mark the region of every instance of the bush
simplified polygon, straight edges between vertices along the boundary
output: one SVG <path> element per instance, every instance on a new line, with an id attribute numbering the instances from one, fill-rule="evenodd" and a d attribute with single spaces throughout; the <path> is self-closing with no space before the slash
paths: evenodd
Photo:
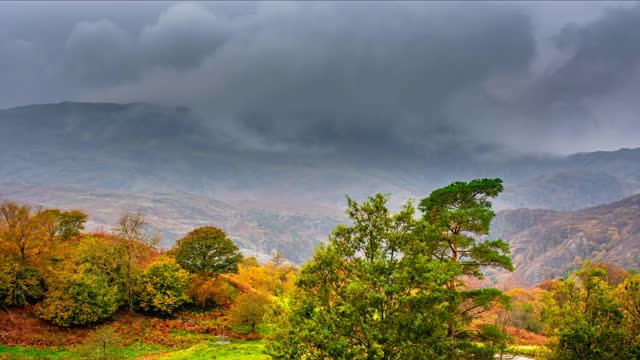
<path id="1" fill-rule="evenodd" d="M 140 279 L 140 284 L 141 290 L 139 296 L 139 306 L 146 311 L 158 313 L 164 315 L 171 315 L 182 306 L 190 301 L 188 290 L 190 282 L 190 274 L 179 266 L 174 259 L 166 257 L 161 257 L 146 268 Z"/>
<path id="2" fill-rule="evenodd" d="M 55 324 L 65 326 L 82 325 L 101 321 L 111 316 L 119 307 L 121 296 L 119 287 L 105 274 L 89 264 L 85 263 L 78 266 L 70 265 L 63 269 L 59 269 L 52 274 L 51 278 L 54 279 L 45 295 L 45 299 L 37 308 L 36 312 L 38 316 Z"/>
<path id="3" fill-rule="evenodd" d="M 23 265 L 16 261 L 9 259 L 5 259 L 0 262 L 0 303 L 9 306 L 21 306 L 34 303 L 41 298 L 44 293 L 44 285 L 41 277 L 35 268 Z"/>
<path id="4" fill-rule="evenodd" d="M 256 326 L 262 323 L 263 318 L 267 310 L 268 305 L 271 303 L 270 298 L 264 294 L 256 292 L 242 294 L 237 298 L 235 303 L 229 314 L 229 319 L 231 324 L 239 326 L 247 326 L 251 328 L 251 333 L 255 333 Z"/>
<path id="5" fill-rule="evenodd" d="M 217 276 L 201 275 L 193 278 L 193 279 L 189 288 L 189 293 L 195 304 L 202 308 L 219 307 L 227 308 L 233 303 L 233 295 L 230 285 L 223 279 Z"/>

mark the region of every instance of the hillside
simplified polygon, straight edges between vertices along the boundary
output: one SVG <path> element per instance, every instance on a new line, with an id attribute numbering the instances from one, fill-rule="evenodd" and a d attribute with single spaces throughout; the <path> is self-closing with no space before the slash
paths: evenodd
<path id="1" fill-rule="evenodd" d="M 298 263 L 306 261 L 312 254 L 313 248 L 320 242 L 326 240 L 327 235 L 343 218 L 342 213 L 328 208 L 308 206 L 305 208 L 284 202 L 276 203 L 247 202 L 232 204 L 196 194 L 182 192 L 137 194 L 93 190 L 67 186 L 29 186 L 12 184 L 14 185 L 0 185 L 0 199 L 15 201 L 64 209 L 81 208 L 89 214 L 88 231 L 109 231 L 122 210 L 143 210 L 154 231 L 159 231 L 163 237 L 162 247 L 169 248 L 178 239 L 194 228 L 206 225 L 211 225 L 223 228 L 247 255 L 256 255 L 262 260 L 267 260 L 271 250 L 276 249 L 284 252 L 289 260 Z"/>
<path id="2" fill-rule="evenodd" d="M 640 195 L 634 195 L 615 202 L 577 211 L 559 211 L 536 209 L 525 209 L 505 210 L 498 213 L 492 227 L 492 237 L 501 238 L 510 243 L 513 258 L 516 268 L 515 277 L 529 285 L 533 285 L 545 279 L 565 276 L 574 264 L 585 258 L 598 259 L 629 269 L 640 269 Z"/>
<path id="3" fill-rule="evenodd" d="M 408 198 L 419 199 L 452 181 L 484 177 L 502 177 L 505 182 L 505 190 L 494 203 L 496 209 L 541 208 L 556 210 L 575 210 L 613 201 L 638 193 L 640 186 L 640 149 L 626 149 L 610 152 L 583 153 L 567 156 L 524 154 L 507 157 L 478 157 L 470 149 L 454 150 L 408 155 L 388 151 L 363 158 L 354 153 L 326 153 L 312 149 L 289 150 L 248 148 L 237 145 L 229 130 L 187 108 L 140 103 L 127 104 L 62 102 L 55 104 L 32 105 L 0 110 L 0 197 L 58 207 L 81 207 L 90 213 L 93 229 L 108 228 L 123 207 L 148 211 L 153 224 L 165 236 L 165 246 L 169 246 L 193 226 L 206 223 L 220 226 L 230 233 L 243 248 L 267 254 L 273 248 L 281 248 L 292 261 L 303 262 L 311 256 L 314 244 L 327 239 L 327 234 L 343 217 L 346 193 L 359 200 L 377 192 L 392 193 L 392 207 L 396 208 Z"/>

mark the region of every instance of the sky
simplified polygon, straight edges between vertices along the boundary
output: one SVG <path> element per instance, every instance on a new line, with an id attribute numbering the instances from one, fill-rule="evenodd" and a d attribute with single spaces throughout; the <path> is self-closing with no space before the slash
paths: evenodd
<path id="1" fill-rule="evenodd" d="M 640 5 L 632 2 L 364 2 L 80 2 L 0 2 L 0 108 L 61 101 L 140 102 L 188 106 L 200 113 L 206 126 L 224 131 L 238 148 L 267 152 L 298 152 L 391 151 L 398 154 L 443 153 L 455 148 L 462 153 L 491 156 L 513 153 L 567 153 L 640 147 Z"/>

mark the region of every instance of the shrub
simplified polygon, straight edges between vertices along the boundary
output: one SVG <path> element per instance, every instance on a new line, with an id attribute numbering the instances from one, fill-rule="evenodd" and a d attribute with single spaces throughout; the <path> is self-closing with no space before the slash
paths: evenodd
<path id="1" fill-rule="evenodd" d="M 179 266 L 174 259 L 166 257 L 160 257 L 158 260 L 150 264 L 145 270 L 140 279 L 140 284 L 141 290 L 139 296 L 139 304 L 142 309 L 146 311 L 158 313 L 164 315 L 171 315 L 182 306 L 190 301 L 188 290 L 190 282 L 190 274 Z"/>
<path id="2" fill-rule="evenodd" d="M 233 295 L 229 284 L 221 278 L 217 276 L 201 275 L 193 278 L 193 279 L 189 288 L 189 293 L 195 304 L 203 308 L 212 307 L 222 307 L 226 308 L 230 306 L 233 301 Z"/>
<path id="3" fill-rule="evenodd" d="M 78 266 L 71 264 L 54 272 L 51 277 L 54 281 L 49 285 L 49 289 L 45 295 L 45 299 L 38 307 L 36 312 L 38 316 L 55 324 L 65 326 L 82 325 L 101 321 L 109 317 L 118 309 L 121 298 L 118 285 L 113 283 L 105 274 L 89 264 L 85 263 Z"/>
<path id="4" fill-rule="evenodd" d="M 11 259 L 5 259 L 0 262 L 0 303 L 9 306 L 22 306 L 29 303 L 33 304 L 44 295 L 44 285 L 41 277 L 35 268 L 23 265 L 18 262 Z"/>

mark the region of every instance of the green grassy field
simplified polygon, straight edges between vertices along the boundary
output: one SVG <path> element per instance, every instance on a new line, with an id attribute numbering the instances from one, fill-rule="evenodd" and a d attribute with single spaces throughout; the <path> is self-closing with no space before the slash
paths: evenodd
<path id="1" fill-rule="evenodd" d="M 158 359 L 174 360 L 203 359 L 236 359 L 259 360 L 269 359 L 269 357 L 263 353 L 264 347 L 262 341 L 248 341 L 244 342 L 234 342 L 224 345 L 219 345 L 214 342 L 204 343 L 183 350 L 161 355 Z"/>
<path id="2" fill-rule="evenodd" d="M 221 359 L 225 360 L 236 359 L 258 360 L 269 359 L 267 355 L 263 355 L 264 345 L 261 341 L 234 341 L 225 345 L 220 345 L 213 340 L 203 342 L 185 349 L 166 349 L 140 344 L 127 347 L 116 347 L 109 349 L 107 358 L 112 359 L 166 359 L 170 360 L 189 359 Z M 46 360 L 71 359 L 78 358 L 84 349 L 79 347 L 66 349 L 57 347 L 39 348 L 12 346 L 0 346 L 0 359 L 41 359 Z"/>

